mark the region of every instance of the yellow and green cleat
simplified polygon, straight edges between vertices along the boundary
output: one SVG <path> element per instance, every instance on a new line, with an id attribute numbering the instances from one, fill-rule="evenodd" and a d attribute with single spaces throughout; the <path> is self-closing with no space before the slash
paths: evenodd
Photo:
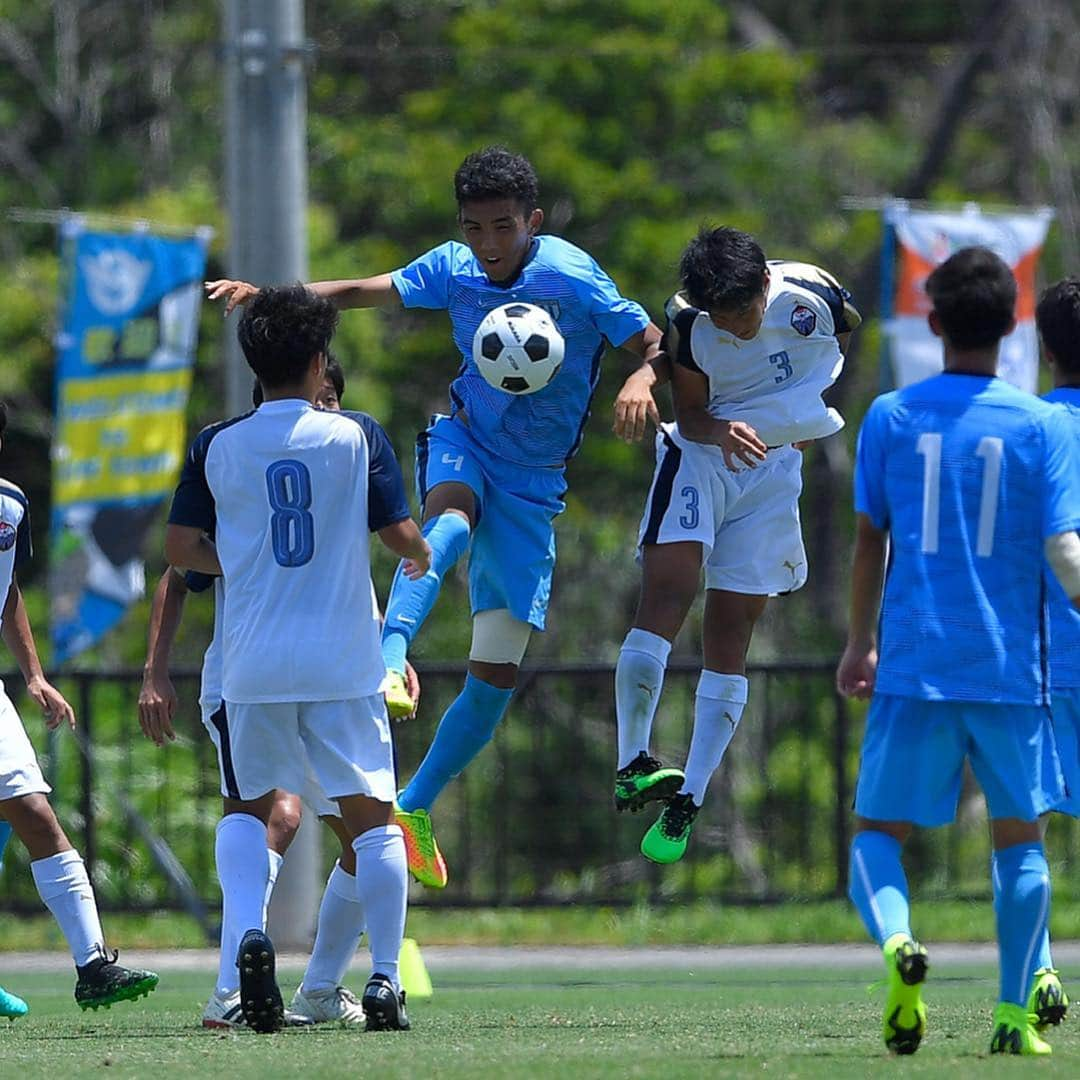
<path id="1" fill-rule="evenodd" d="M 1045 967 L 1035 971 L 1030 995 L 1027 1004 L 1027 1010 L 1030 1022 L 1038 1032 L 1044 1032 L 1051 1026 L 1057 1026 L 1065 1019 L 1069 1002 L 1056 969 Z"/>
<path id="2" fill-rule="evenodd" d="M 1005 1054 L 1029 1056 L 1043 1056 L 1053 1053 L 1050 1044 L 1041 1038 L 1032 1022 L 1026 1006 L 1007 1002 L 1000 1002 L 995 1009 L 993 1017 L 994 1030 L 990 1046 L 990 1054 Z"/>
<path id="3" fill-rule="evenodd" d="M 641 853 L 650 861 L 662 864 L 674 863 L 683 857 L 687 848 L 694 821 L 700 809 L 694 802 L 689 792 L 673 796 L 662 811 L 658 819 L 643 837 L 640 847 Z"/>
<path id="4" fill-rule="evenodd" d="M 887 972 L 888 994 L 883 1016 L 883 1036 L 886 1047 L 895 1054 L 908 1055 L 915 1053 L 926 1031 L 927 1011 L 920 995 L 929 964 L 927 949 L 905 934 L 894 934 L 885 943 L 882 950 Z"/>
<path id="5" fill-rule="evenodd" d="M 431 819 L 427 810 L 421 809 L 406 811 L 395 804 L 395 820 L 403 831 L 409 871 L 418 882 L 430 888 L 442 889 L 446 887 L 448 880 L 448 868 L 435 839 Z"/>
<path id="6" fill-rule="evenodd" d="M 383 690 L 388 715 L 390 719 L 398 721 L 410 718 L 414 715 L 415 709 L 414 704 L 407 690 L 403 674 L 393 670 L 388 670 L 383 683 Z"/>
<path id="7" fill-rule="evenodd" d="M 617 771 L 614 792 L 615 808 L 617 812 L 629 811 L 637 813 L 650 801 L 666 801 L 677 794 L 685 779 L 683 771 L 666 765 L 642 751 L 630 763 Z"/>
<path id="8" fill-rule="evenodd" d="M 74 994 L 76 1002 L 82 1010 L 104 1008 L 108 1009 L 114 1004 L 124 1001 L 133 1001 L 152 992 L 160 980 L 155 972 L 125 968 L 117 963 L 118 954 L 114 951 L 110 954 L 102 946 L 97 947 L 97 956 L 84 965 L 76 967 L 77 981 Z"/>

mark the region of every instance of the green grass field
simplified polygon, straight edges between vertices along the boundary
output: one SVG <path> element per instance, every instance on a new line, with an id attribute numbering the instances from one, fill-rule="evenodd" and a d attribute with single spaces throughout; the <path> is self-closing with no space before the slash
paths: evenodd
<path id="1" fill-rule="evenodd" d="M 233 1080 L 282 1077 L 474 1078 L 527 1076 L 589 1078 L 754 1076 L 859 1078 L 897 1068 L 912 1076 L 967 1076 L 975 1067 L 992 1075 L 1018 1075 L 1035 1064 L 1027 1060 L 990 1058 L 986 1051 L 996 982 L 989 967 L 933 971 L 929 986 L 930 1032 L 920 1052 L 911 1059 L 892 1061 L 880 1043 L 879 1020 L 884 991 L 867 992 L 874 971 L 755 968 L 697 973 L 656 971 L 518 970 L 499 972 L 446 971 L 437 974 L 435 998 L 412 1005 L 412 1032 L 371 1034 L 323 1026 L 271 1036 L 203 1031 L 197 1025 L 212 973 L 166 973 L 157 992 L 141 1002 L 83 1015 L 74 1005 L 67 975 L 28 975 L 8 984 L 31 1002 L 31 1015 L 0 1028 L 0 1075 L 22 1079 L 95 1076 L 146 1078 L 224 1077 Z M 1054 1034 L 1055 1057 L 1038 1063 L 1039 1076 L 1075 1077 L 1080 1069 L 1080 1025 L 1073 1019 Z M 281 986 L 291 994 L 298 974 L 285 971 Z"/>

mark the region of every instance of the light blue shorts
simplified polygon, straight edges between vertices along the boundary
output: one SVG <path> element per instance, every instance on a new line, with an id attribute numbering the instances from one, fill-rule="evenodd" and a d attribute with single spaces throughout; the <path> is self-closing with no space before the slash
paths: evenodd
<path id="1" fill-rule="evenodd" d="M 1067 793 L 1066 799 L 1054 809 L 1080 818 L 1080 688 L 1056 689 L 1052 690 L 1051 705 L 1054 733 Z"/>
<path id="2" fill-rule="evenodd" d="M 856 813 L 871 820 L 909 822 L 923 826 L 938 826 L 954 820 L 961 791 L 964 761 L 968 760 L 986 798 L 989 817 L 1033 821 L 1062 802 L 1065 790 L 1049 709 L 1039 706 L 925 700 L 875 693 L 867 716 L 855 802 Z"/>
<path id="3" fill-rule="evenodd" d="M 504 461 L 478 444 L 462 421 L 438 415 L 417 440 L 416 475 L 418 495 L 422 506 L 430 490 L 442 482 L 463 483 L 473 490 L 477 503 L 477 524 L 472 537 L 469 567 L 470 601 L 473 614 L 481 611 L 508 608 L 514 617 L 543 631 L 556 555 L 554 520 L 565 507 L 562 497 L 566 489 L 564 468 L 527 468 Z"/>

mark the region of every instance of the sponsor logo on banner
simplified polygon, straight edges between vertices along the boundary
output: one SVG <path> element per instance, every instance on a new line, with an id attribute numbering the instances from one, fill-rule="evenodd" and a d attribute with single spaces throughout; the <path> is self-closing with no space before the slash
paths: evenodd
<path id="1" fill-rule="evenodd" d="M 816 329 L 816 314 L 809 308 L 804 305 L 797 305 L 794 309 L 791 316 L 791 326 L 803 337 L 809 336 Z"/>
<path id="2" fill-rule="evenodd" d="M 133 309 L 142 295 L 153 268 L 153 262 L 141 260 L 128 251 L 113 249 L 79 257 L 79 264 L 83 274 L 90 300 L 102 315 L 109 316 L 125 315 Z"/>

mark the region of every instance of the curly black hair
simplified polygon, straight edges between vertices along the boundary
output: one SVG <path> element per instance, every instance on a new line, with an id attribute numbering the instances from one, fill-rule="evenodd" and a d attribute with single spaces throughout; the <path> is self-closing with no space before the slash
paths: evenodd
<path id="1" fill-rule="evenodd" d="M 345 388 L 345 378 L 343 369 L 333 352 L 327 350 L 326 357 L 327 362 L 325 376 L 333 384 L 339 403 L 343 397 Z M 264 396 L 262 386 L 257 377 L 253 382 L 252 395 L 252 404 L 256 409 L 264 402 Z"/>
<path id="2" fill-rule="evenodd" d="M 512 152 L 505 147 L 496 145 L 484 148 L 467 156 L 456 172 L 454 179 L 455 195 L 460 210 L 466 203 L 506 198 L 514 199 L 524 214 L 530 214 L 539 204 L 539 186 L 535 169 L 526 157 Z"/>
<path id="3" fill-rule="evenodd" d="M 1080 278 L 1070 277 L 1060 281 L 1045 290 L 1038 302 L 1035 315 L 1037 329 L 1046 349 L 1052 354 L 1056 365 L 1061 369 L 1075 375 L 1080 374 Z"/>
<path id="4" fill-rule="evenodd" d="M 684 251 L 680 261 L 680 276 L 687 298 L 693 306 L 707 312 L 743 311 L 765 288 L 766 261 L 762 250 L 752 236 L 728 226 L 713 227 L 703 226 Z"/>
<path id="5" fill-rule="evenodd" d="M 261 289 L 246 305 L 237 330 L 239 342 L 250 368 L 267 389 L 299 382 L 315 354 L 327 352 L 339 318 L 339 312 L 331 302 L 298 284 Z"/>
<path id="6" fill-rule="evenodd" d="M 933 270 L 926 280 L 925 290 L 932 303 L 945 339 L 955 348 L 965 350 L 984 349 L 996 345 L 1009 330 L 1013 321 L 1017 297 L 1017 283 L 1008 265 L 997 255 L 986 247 L 974 246 L 959 250 Z"/>

